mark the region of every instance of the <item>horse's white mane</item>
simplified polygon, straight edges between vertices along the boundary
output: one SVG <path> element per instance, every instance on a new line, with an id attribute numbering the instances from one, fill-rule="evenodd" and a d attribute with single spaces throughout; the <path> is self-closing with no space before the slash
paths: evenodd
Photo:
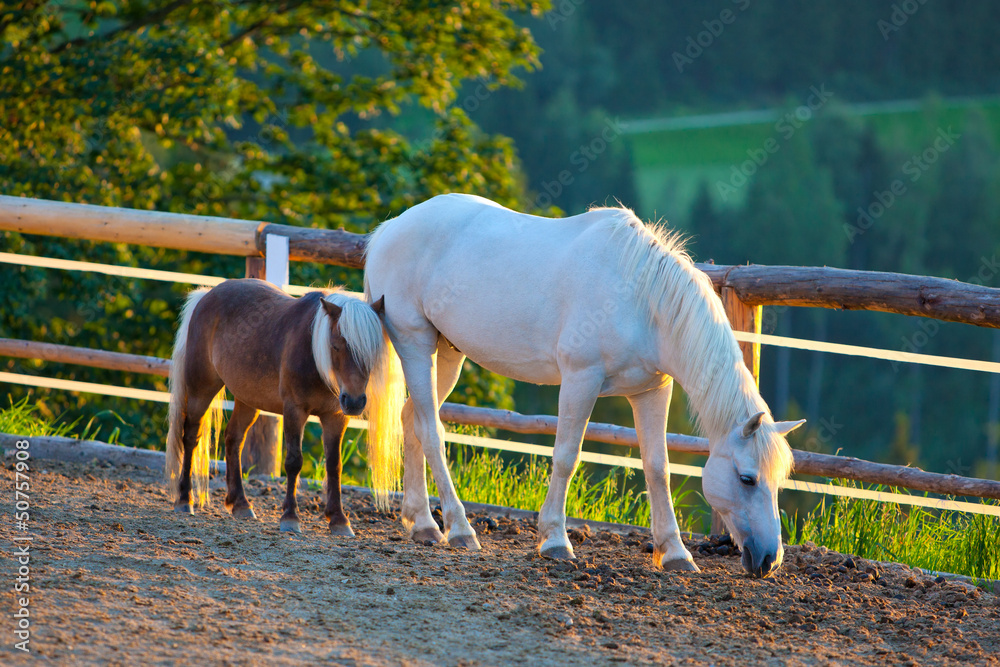
<path id="1" fill-rule="evenodd" d="M 658 224 L 645 225 L 629 208 L 600 208 L 615 217 L 613 238 L 621 247 L 620 268 L 636 301 L 647 310 L 649 319 L 677 346 L 673 355 L 677 373 L 688 396 L 699 428 L 713 444 L 722 440 L 738 425 L 759 411 L 766 412 L 765 423 L 752 440 L 761 473 L 773 479 L 784 480 L 791 470 L 792 454 L 785 440 L 770 429 L 770 413 L 743 361 L 742 353 L 733 334 L 722 304 L 707 276 L 696 268 L 686 252 L 681 235 Z"/>
<path id="2" fill-rule="evenodd" d="M 325 293 L 322 299 L 343 308 L 338 323 L 339 330 L 358 365 L 372 372 L 381 365 L 386 352 L 382 324 L 378 316 L 368 303 L 343 293 L 339 288 Z M 312 353 L 317 370 L 324 381 L 334 392 L 339 391 L 333 370 L 330 346 L 331 328 L 329 317 L 321 304 L 318 304 L 312 327 Z"/>

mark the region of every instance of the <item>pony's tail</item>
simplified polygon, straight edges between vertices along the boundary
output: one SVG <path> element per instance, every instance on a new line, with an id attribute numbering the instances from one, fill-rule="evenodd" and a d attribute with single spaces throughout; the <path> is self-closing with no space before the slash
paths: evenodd
<path id="1" fill-rule="evenodd" d="M 377 359 L 370 371 L 365 414 L 368 424 L 368 444 L 367 459 L 372 478 L 372 486 L 376 506 L 381 509 L 388 509 L 390 505 L 390 493 L 398 490 L 402 459 L 403 433 L 401 414 L 405 399 L 405 388 L 400 361 L 383 326 L 383 343 Z"/>
<path id="2" fill-rule="evenodd" d="M 184 451 L 182 438 L 188 393 L 184 378 L 184 371 L 189 324 L 195 307 L 209 290 L 202 288 L 190 292 L 181 312 L 180 323 L 174 344 L 169 379 L 170 396 L 166 453 L 165 476 L 173 504 L 179 500 L 179 488 Z M 197 446 L 193 454 L 191 470 L 193 500 L 203 507 L 209 501 L 208 484 L 212 440 L 218 443 L 221 429 L 223 389 L 213 400 L 210 408 L 203 419 L 199 430 Z"/>

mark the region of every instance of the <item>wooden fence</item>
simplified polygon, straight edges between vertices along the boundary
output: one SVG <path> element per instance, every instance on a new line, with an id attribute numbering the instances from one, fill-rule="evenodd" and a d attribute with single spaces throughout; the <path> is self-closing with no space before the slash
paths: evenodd
<path id="1" fill-rule="evenodd" d="M 363 236 L 344 231 L 319 230 L 230 219 L 102 207 L 0 196 L 0 230 L 243 256 L 247 258 L 247 276 L 264 277 L 263 260 L 271 239 L 287 239 L 287 258 L 293 261 L 307 261 L 363 268 Z M 760 334 L 761 308 L 766 305 L 799 306 L 883 311 L 1000 328 L 1000 290 L 938 278 L 826 268 L 698 265 L 714 282 L 735 330 Z M 948 495 L 1000 499 L 1000 482 L 926 472 L 917 469 L 794 450 L 796 473 L 882 484 Z M 170 360 L 0 338 L 0 355 L 48 360 L 116 370 L 167 376 Z M 445 403 L 441 418 L 450 422 L 498 428 L 512 432 L 554 434 L 556 417 L 522 415 L 513 412 Z M 265 424 L 254 445 L 248 441 L 249 457 L 259 470 L 278 470 L 280 465 L 274 444 L 273 426 Z M 609 424 L 589 424 L 587 440 L 637 447 L 635 430 Z M 706 439 L 668 434 L 668 447 L 674 451 L 708 454 Z M 745 359 L 755 378 L 759 375 L 760 343 L 741 342 Z"/>

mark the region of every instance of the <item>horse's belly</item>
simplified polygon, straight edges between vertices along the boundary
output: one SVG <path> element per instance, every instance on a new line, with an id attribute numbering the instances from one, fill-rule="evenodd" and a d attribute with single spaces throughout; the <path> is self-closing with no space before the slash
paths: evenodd
<path id="1" fill-rule="evenodd" d="M 479 361 L 470 356 L 469 358 L 490 371 L 522 382 L 547 385 L 557 385 L 561 383 L 561 375 L 558 368 L 554 365 L 542 365 L 534 363 L 513 362 L 509 360 L 495 360 Z"/>
<path id="2" fill-rule="evenodd" d="M 269 378 L 257 379 L 237 374 L 220 374 L 228 391 L 237 400 L 255 409 L 281 415 L 283 411 L 283 400 L 279 394 L 277 378 Z"/>
<path id="3" fill-rule="evenodd" d="M 482 345 L 485 338 L 467 334 L 461 335 L 456 332 L 449 337 L 448 327 L 438 328 L 451 344 L 475 363 L 495 373 L 520 381 L 538 384 L 561 384 L 561 374 L 554 355 L 554 344 L 544 347 L 531 345 L 529 337 L 522 335 L 512 335 L 490 336 L 490 345 Z"/>

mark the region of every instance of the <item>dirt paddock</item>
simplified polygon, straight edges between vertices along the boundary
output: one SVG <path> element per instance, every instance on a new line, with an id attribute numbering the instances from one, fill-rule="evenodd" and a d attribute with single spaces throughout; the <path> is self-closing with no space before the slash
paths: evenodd
<path id="1" fill-rule="evenodd" d="M 664 573 L 651 567 L 644 536 L 582 530 L 574 533 L 579 561 L 559 564 L 536 556 L 531 521 L 477 517 L 483 551 L 476 553 L 416 544 L 406 539 L 396 515 L 376 513 L 368 496 L 351 492 L 346 499 L 357 539 L 330 538 L 321 519 L 319 491 L 300 491 L 305 534 L 296 537 L 278 532 L 279 483 L 252 480 L 247 490 L 261 522 L 239 522 L 225 514 L 217 488 L 210 508 L 191 518 L 172 513 L 159 474 L 142 468 L 32 461 L 31 480 L 31 655 L 13 650 L 14 558 L 13 503 L 6 502 L 3 539 L 5 632 L 0 661 L 5 664 L 268 664 L 396 665 L 787 664 L 1000 664 L 1000 598 L 962 583 L 937 581 L 902 566 L 876 565 L 816 548 L 790 548 L 780 573 L 766 581 L 747 578 L 734 555 L 703 554 L 690 544 L 702 573 Z M 13 476 L 10 458 L 3 461 L 10 490 Z"/>

